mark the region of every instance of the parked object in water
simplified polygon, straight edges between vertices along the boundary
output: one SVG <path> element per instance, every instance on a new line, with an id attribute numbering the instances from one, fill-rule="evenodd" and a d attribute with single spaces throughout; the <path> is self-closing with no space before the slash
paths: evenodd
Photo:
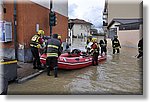
<path id="1" fill-rule="evenodd" d="M 74 54 L 70 53 L 65 53 L 60 55 L 58 59 L 58 68 L 61 69 L 77 69 L 86 67 L 92 65 L 92 56 L 85 56 L 87 55 L 81 52 L 79 53 L 81 54 L 77 54 L 73 53 Z M 47 58 L 46 54 L 43 54 L 40 58 L 41 63 L 45 65 L 46 63 L 46 56 Z M 106 56 L 100 56 L 99 54 L 98 59 L 99 63 L 100 62 L 104 60 L 106 60 Z"/>

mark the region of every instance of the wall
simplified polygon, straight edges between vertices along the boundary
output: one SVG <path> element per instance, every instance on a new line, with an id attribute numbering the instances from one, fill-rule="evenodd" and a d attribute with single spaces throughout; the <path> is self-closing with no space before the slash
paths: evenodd
<path id="1" fill-rule="evenodd" d="M 110 22 L 115 18 L 129 19 L 138 18 L 142 18 L 142 6 L 141 4 L 142 0 L 108 0 L 108 26 Z M 119 39 L 121 43 L 121 45 L 131 47 L 136 47 L 137 49 L 137 44 L 140 38 L 141 30 L 117 30 L 117 34 L 119 37 Z"/>
<path id="2" fill-rule="evenodd" d="M 140 31 L 138 30 L 120 30 L 116 33 L 118 33 L 118 38 L 122 46 L 125 46 L 137 48 L 138 46 L 137 45 L 140 38 Z"/>
<path id="3" fill-rule="evenodd" d="M 85 34 L 89 35 L 91 26 L 89 25 L 83 24 L 78 24 L 74 24 L 73 29 L 73 35 L 75 36 L 79 35 L 80 37 L 82 32 L 83 36 Z M 82 29 L 81 26 L 81 25 L 82 25 Z M 88 33 L 88 31 L 89 31 L 89 32 Z"/>
<path id="4" fill-rule="evenodd" d="M 6 13 L 3 13 L 3 17 L 2 17 L 5 21 L 12 22 L 12 25 L 14 24 L 13 21 L 13 14 L 14 10 L 13 12 L 14 5 L 11 3 L 7 3 L 7 4 L 6 6 L 4 2 L 4 6 L 6 9 Z M 0 47 L 5 48 L 14 48 L 14 34 L 13 30 L 12 30 L 12 42 L 4 43 L 0 43 L 2 46 Z M 14 26 L 12 26 L 12 28 L 13 29 L 14 29 Z"/>
<path id="5" fill-rule="evenodd" d="M 140 10 L 141 12 L 141 8 L 142 6 L 140 4 L 142 0 L 132 0 L 134 1 L 130 0 L 122 0 L 124 1 L 120 0 L 121 1 L 113 0 L 108 0 L 108 24 L 113 20 L 111 19 L 118 18 L 131 18 L 129 19 L 134 18 L 141 18 L 141 15 L 142 17 Z"/>
<path id="6" fill-rule="evenodd" d="M 40 29 L 42 29 L 44 30 L 46 35 L 50 35 L 49 21 L 49 9 L 33 2 L 29 1 L 25 3 L 17 3 L 17 32 L 18 56 L 18 60 L 26 62 L 26 61 L 30 61 L 32 60 L 32 56 L 29 45 L 31 37 L 36 33 L 36 24 L 38 24 L 40 25 Z M 57 16 L 57 24 L 54 28 L 53 26 L 53 33 L 57 33 L 61 35 L 62 35 L 62 39 L 64 42 L 66 38 L 68 33 L 68 17 L 67 17 L 56 12 Z M 4 55 L 7 57 L 15 58 L 14 57 L 14 35 L 12 31 L 13 41 L 8 43 L 1 43 L 2 45 L 2 47 L 5 53 Z M 14 7 L 13 3 L 3 3 L 5 4 L 6 12 L 4 15 L 4 20 L 12 22 L 12 26 L 13 24 L 13 13 Z M 14 27 L 14 25 L 12 29 L 13 31 Z"/>

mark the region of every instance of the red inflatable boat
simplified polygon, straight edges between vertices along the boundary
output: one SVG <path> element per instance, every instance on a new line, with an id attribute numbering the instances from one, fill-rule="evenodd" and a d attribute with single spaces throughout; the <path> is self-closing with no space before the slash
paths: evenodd
<path id="1" fill-rule="evenodd" d="M 90 56 L 84 56 L 75 54 L 71 54 L 65 53 L 63 54 L 61 54 L 58 59 L 58 68 L 61 69 L 77 69 L 86 67 L 92 65 L 92 57 Z M 46 63 L 46 58 L 47 58 L 46 54 L 42 54 L 44 55 L 41 55 L 40 59 L 41 63 L 45 65 Z M 99 62 L 104 61 L 102 60 L 106 60 L 106 56 L 99 56 L 98 58 Z"/>

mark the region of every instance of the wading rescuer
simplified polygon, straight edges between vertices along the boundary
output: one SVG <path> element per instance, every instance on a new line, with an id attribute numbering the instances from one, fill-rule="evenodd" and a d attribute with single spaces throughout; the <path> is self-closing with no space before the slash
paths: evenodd
<path id="1" fill-rule="evenodd" d="M 42 36 L 44 36 L 44 31 L 43 30 L 39 30 L 37 34 L 34 35 L 31 39 L 30 45 L 32 54 L 34 59 L 33 60 L 33 69 L 37 69 L 41 70 L 44 68 L 41 68 L 41 64 L 40 60 L 39 51 L 40 48 L 43 43 Z"/>
<path id="2" fill-rule="evenodd" d="M 120 49 L 118 48 L 121 48 L 120 41 L 119 43 L 118 36 L 116 35 L 114 36 L 114 40 L 112 40 L 113 53 L 114 55 L 117 49 L 117 53 L 120 53 Z"/>
<path id="3" fill-rule="evenodd" d="M 97 38 L 92 38 L 93 45 L 92 43 L 90 52 L 92 56 L 92 64 L 93 66 L 98 65 L 98 61 L 99 51 L 99 44 L 97 42 Z"/>
<path id="4" fill-rule="evenodd" d="M 61 44 L 59 40 L 58 39 L 58 34 L 53 34 L 52 38 L 48 40 L 47 45 L 47 57 L 46 61 L 47 69 L 47 75 L 50 76 L 50 71 L 52 67 L 54 70 L 54 76 L 57 77 L 58 63 L 58 58 L 60 55 L 62 51 L 61 46 Z"/>
<path id="5" fill-rule="evenodd" d="M 140 41 L 139 39 L 138 45 L 138 49 L 139 55 L 136 57 L 139 58 L 143 56 L 143 37 Z"/>
<path id="6" fill-rule="evenodd" d="M 100 40 L 99 44 L 101 48 L 101 56 L 103 56 L 103 52 L 104 52 L 106 56 L 107 54 L 107 47 L 106 49 L 107 45 L 107 41 L 105 37 L 104 40 Z"/>

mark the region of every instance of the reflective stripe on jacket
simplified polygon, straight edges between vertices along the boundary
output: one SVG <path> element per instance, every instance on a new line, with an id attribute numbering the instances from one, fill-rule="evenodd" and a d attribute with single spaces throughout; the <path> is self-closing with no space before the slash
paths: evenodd
<path id="1" fill-rule="evenodd" d="M 116 47 L 120 47 L 120 43 L 118 39 L 115 38 L 112 42 L 112 46 L 113 48 Z"/>
<path id="2" fill-rule="evenodd" d="M 99 53 L 99 45 L 97 43 L 93 43 L 91 46 L 91 48 L 90 52 L 97 53 Z"/>
<path id="3" fill-rule="evenodd" d="M 40 46 L 39 42 L 40 36 L 36 34 L 37 35 L 34 35 L 31 39 L 31 41 L 30 46 L 33 47 L 40 48 Z"/>
<path id="4" fill-rule="evenodd" d="M 58 57 L 58 54 L 56 53 L 47 53 L 47 56 L 50 57 Z"/>
<path id="5" fill-rule="evenodd" d="M 47 57 L 58 57 L 60 55 L 61 51 L 60 47 L 61 49 L 61 44 L 59 40 L 54 38 L 52 38 L 48 40 L 47 47 Z"/>

